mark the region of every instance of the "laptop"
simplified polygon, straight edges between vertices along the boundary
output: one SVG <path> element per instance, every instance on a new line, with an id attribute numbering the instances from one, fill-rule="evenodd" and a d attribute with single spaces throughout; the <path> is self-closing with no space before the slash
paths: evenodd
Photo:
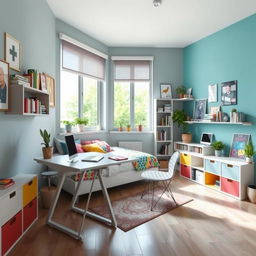
<path id="1" fill-rule="evenodd" d="M 88 156 L 82 159 L 81 160 L 81 161 L 86 162 L 97 162 L 101 161 L 104 157 L 105 156 L 99 156 L 101 155 L 97 156 Z"/>

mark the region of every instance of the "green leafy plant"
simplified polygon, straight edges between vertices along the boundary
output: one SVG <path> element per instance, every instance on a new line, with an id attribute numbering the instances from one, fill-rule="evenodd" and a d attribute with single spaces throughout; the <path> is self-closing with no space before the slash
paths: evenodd
<path id="1" fill-rule="evenodd" d="M 123 125 L 123 124 L 120 120 L 119 122 L 119 127 L 122 127 Z"/>
<path id="2" fill-rule="evenodd" d="M 80 125 L 87 125 L 89 121 L 88 118 L 76 118 L 74 122 L 75 124 Z"/>
<path id="3" fill-rule="evenodd" d="M 250 158 L 254 156 L 256 153 L 256 151 L 254 151 L 254 147 L 251 140 L 250 140 L 248 144 L 245 145 L 244 152 L 245 156 Z"/>
<path id="4" fill-rule="evenodd" d="M 176 93 L 179 94 L 185 94 L 186 92 L 186 88 L 184 86 L 180 86 L 176 88 Z"/>
<path id="5" fill-rule="evenodd" d="M 184 122 L 187 120 L 187 116 L 185 112 L 183 111 L 185 110 L 175 110 L 172 117 L 173 121 L 173 122 L 178 124 L 178 127 L 181 127 L 182 125 L 183 133 L 189 133 L 188 130 L 188 124 Z"/>
<path id="6" fill-rule="evenodd" d="M 233 112 L 237 112 L 237 109 L 233 108 L 231 111 L 233 114 Z"/>
<path id="7" fill-rule="evenodd" d="M 132 126 L 129 124 L 127 124 L 126 127 L 129 128 Z"/>
<path id="8" fill-rule="evenodd" d="M 65 125 L 73 125 L 74 123 L 74 122 L 66 120 L 62 120 L 64 121 L 60 121 Z"/>
<path id="9" fill-rule="evenodd" d="M 220 150 L 224 149 L 224 145 L 225 146 L 223 142 L 219 141 L 215 141 L 212 145 L 212 146 L 214 149 L 215 150 Z"/>
<path id="10" fill-rule="evenodd" d="M 42 145 L 45 145 L 46 148 L 51 147 L 49 146 L 50 140 L 50 135 L 51 137 L 50 133 L 47 132 L 47 130 L 44 130 L 44 131 L 40 129 L 40 134 L 43 139 L 44 142 L 40 144 Z"/>

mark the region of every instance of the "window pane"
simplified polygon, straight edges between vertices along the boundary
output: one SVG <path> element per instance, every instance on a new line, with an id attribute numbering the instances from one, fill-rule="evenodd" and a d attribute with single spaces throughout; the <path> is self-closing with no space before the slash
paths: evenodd
<path id="1" fill-rule="evenodd" d="M 98 88 L 97 83 L 99 82 L 95 79 L 90 78 L 86 77 L 83 77 L 83 117 L 85 117 L 89 119 L 88 127 L 89 126 L 94 126 L 94 127 L 98 125 Z"/>
<path id="2" fill-rule="evenodd" d="M 128 82 L 115 82 L 114 87 L 114 127 L 119 127 L 120 125 L 125 126 L 129 124 L 130 124 L 130 83 Z"/>
<path id="3" fill-rule="evenodd" d="M 78 115 L 78 75 L 69 72 L 63 71 L 61 73 L 61 120 L 68 120 L 73 121 Z"/>
<path id="4" fill-rule="evenodd" d="M 135 118 L 135 126 L 142 124 L 145 127 L 149 127 L 149 122 L 150 102 L 150 83 L 148 82 L 135 82 L 134 85 L 134 98 Z"/>

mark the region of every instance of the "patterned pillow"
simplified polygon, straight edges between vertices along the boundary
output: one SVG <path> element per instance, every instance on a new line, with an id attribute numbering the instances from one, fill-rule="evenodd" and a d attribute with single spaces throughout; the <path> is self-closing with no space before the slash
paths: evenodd
<path id="1" fill-rule="evenodd" d="M 82 140 L 81 143 L 83 145 L 96 144 L 102 148 L 102 150 L 104 150 L 106 152 L 110 152 L 112 151 L 110 146 L 107 142 L 99 140 L 100 139 L 95 139 L 97 140 L 85 141 L 87 140 Z"/>
<path id="2" fill-rule="evenodd" d="M 83 150 L 86 152 L 97 152 L 106 153 L 106 151 L 100 146 L 96 143 L 94 143 L 92 144 L 82 145 Z"/>

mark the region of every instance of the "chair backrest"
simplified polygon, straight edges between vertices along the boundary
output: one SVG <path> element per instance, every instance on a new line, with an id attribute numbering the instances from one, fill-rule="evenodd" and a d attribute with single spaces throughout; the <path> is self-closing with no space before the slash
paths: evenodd
<path id="1" fill-rule="evenodd" d="M 176 152 L 174 153 L 173 154 L 169 161 L 168 171 L 171 175 L 172 178 L 174 175 L 175 167 L 178 161 L 180 153 L 179 155 L 179 152 Z"/>

